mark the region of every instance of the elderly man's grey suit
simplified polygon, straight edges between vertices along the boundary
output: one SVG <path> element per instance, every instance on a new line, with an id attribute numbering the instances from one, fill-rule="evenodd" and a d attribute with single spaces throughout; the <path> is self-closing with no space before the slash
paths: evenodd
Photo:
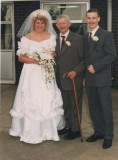
<path id="1" fill-rule="evenodd" d="M 69 32 L 69 34 L 66 40 L 65 44 L 62 49 L 61 51 L 60 46 L 60 38 L 58 34 L 57 41 L 56 49 L 57 59 L 56 61 L 57 65 L 57 82 L 62 92 L 62 96 L 63 98 L 65 115 L 66 123 L 66 127 L 68 127 L 72 129 L 72 131 L 78 131 L 78 126 L 77 113 L 75 107 L 75 102 L 74 98 L 72 80 L 69 78 L 63 78 L 63 75 L 68 72 L 71 71 L 75 71 L 77 74 L 75 81 L 78 97 L 78 99 L 80 111 L 81 113 L 82 101 L 82 85 L 84 66 L 83 45 L 83 41 L 81 36 L 71 32 Z M 67 96 L 68 94 L 69 98 Z"/>

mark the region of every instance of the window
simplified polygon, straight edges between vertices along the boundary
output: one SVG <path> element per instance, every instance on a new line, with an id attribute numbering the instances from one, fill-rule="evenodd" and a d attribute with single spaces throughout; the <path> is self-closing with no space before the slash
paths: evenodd
<path id="1" fill-rule="evenodd" d="M 52 18 L 53 22 L 53 25 L 57 33 L 58 33 L 58 30 L 55 24 L 55 21 L 58 15 L 63 14 L 65 14 L 69 16 L 71 21 L 71 23 L 70 30 L 79 34 L 83 35 L 87 32 L 86 17 L 86 11 L 89 9 L 90 1 L 88 0 L 89 1 L 85 0 L 86 1 L 82 0 L 80 2 L 80 0 L 77 2 L 78 1 L 73 2 L 75 1 L 69 2 L 71 1 L 66 2 L 66 3 L 62 1 L 60 2 L 61 1 L 56 1 L 56 2 L 53 0 L 49 2 L 45 1 L 47 0 L 42 0 L 41 3 L 41 8 L 47 10 L 50 14 Z"/>
<path id="2" fill-rule="evenodd" d="M 48 11 L 52 17 L 52 20 L 55 20 L 57 16 L 61 14 L 65 14 L 69 16 L 71 20 L 78 20 L 76 19 L 80 20 L 85 21 L 86 16 L 85 15 L 87 9 L 87 5 L 82 3 L 78 4 L 70 3 L 72 4 L 44 4 L 44 9 Z"/>
<path id="3" fill-rule="evenodd" d="M 11 12 L 12 8 L 11 5 L 5 4 L 1 4 L 1 49 L 5 50 L 6 49 L 12 49 L 12 16 Z"/>
<path id="4" fill-rule="evenodd" d="M 64 2 L 62 0 L 62 2 L 57 0 L 56 2 L 53 0 L 49 2 L 45 1 L 47 0 L 42 0 L 41 3 L 41 8 L 47 10 L 50 14 L 52 17 L 53 22 L 55 22 L 56 19 L 58 15 L 63 14 L 65 14 L 69 16 L 71 20 L 71 22 L 73 22 L 77 21 L 81 23 L 86 23 L 86 12 L 89 8 L 90 2 L 90 0 L 86 1 L 88 0 L 83 1 L 85 0 L 78 0 L 78 3 L 76 0 L 75 2 L 73 1 Z"/>
<path id="5" fill-rule="evenodd" d="M 1 7 L 1 50 L 0 54 L 1 60 L 1 75 L 0 84 L 14 84 L 15 82 L 15 49 L 14 32 L 14 3 L 12 2 L 5 1 L 3 2 L 2 0 Z"/>

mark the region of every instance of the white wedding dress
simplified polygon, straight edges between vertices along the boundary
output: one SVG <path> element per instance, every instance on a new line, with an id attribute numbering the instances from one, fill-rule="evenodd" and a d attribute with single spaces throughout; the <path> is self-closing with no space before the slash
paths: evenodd
<path id="1" fill-rule="evenodd" d="M 40 65 L 34 64 L 24 64 L 23 67 L 20 78 L 18 87 L 17 89 L 15 98 L 13 108 L 10 112 L 10 113 L 12 117 L 12 122 L 9 134 L 13 136 L 20 137 L 20 141 L 23 141 L 27 143 L 35 144 L 40 143 L 46 140 L 50 140 L 59 141 L 59 138 L 57 130 L 64 128 L 63 112 L 64 112 L 62 107 L 63 105 L 61 94 L 61 93 L 57 86 L 55 79 L 53 79 L 52 83 L 46 83 L 45 80 L 45 72 L 44 68 Z M 46 40 L 39 42 L 30 40 L 25 37 L 22 37 L 20 42 L 18 42 L 19 49 L 18 49 L 17 53 L 18 57 L 22 52 L 22 54 L 26 54 L 30 57 L 34 51 L 38 51 L 41 48 L 49 48 L 54 51 L 56 43 L 54 34 L 51 34 L 50 38 Z"/>

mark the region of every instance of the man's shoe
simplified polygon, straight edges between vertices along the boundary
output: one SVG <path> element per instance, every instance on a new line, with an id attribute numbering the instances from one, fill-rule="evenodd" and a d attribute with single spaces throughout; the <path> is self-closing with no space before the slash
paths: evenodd
<path id="1" fill-rule="evenodd" d="M 64 140 L 72 140 L 77 138 L 80 137 L 80 132 L 72 132 L 71 130 L 71 132 L 64 136 Z"/>
<path id="2" fill-rule="evenodd" d="M 104 139 L 103 146 L 104 149 L 107 149 L 111 147 L 112 145 L 112 139 Z"/>
<path id="3" fill-rule="evenodd" d="M 93 135 L 87 138 L 86 141 L 87 142 L 94 142 L 98 140 L 99 139 L 103 139 L 104 138 L 103 135 L 97 135 L 93 134 Z"/>
<path id="4" fill-rule="evenodd" d="M 65 128 L 67 127 L 63 128 L 63 129 L 58 131 L 59 136 L 60 135 L 64 135 L 72 131 L 71 130 L 70 128 Z"/>

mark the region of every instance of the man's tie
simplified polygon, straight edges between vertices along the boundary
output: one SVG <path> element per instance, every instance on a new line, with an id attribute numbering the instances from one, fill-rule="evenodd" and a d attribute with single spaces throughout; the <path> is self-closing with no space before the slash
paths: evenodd
<path id="1" fill-rule="evenodd" d="M 89 32 L 88 41 L 90 43 L 92 39 L 92 38 L 91 35 L 92 37 L 92 32 Z"/>
<path id="2" fill-rule="evenodd" d="M 61 44 L 61 49 L 62 49 L 65 43 L 65 36 L 62 36 L 61 34 L 62 39 Z"/>

